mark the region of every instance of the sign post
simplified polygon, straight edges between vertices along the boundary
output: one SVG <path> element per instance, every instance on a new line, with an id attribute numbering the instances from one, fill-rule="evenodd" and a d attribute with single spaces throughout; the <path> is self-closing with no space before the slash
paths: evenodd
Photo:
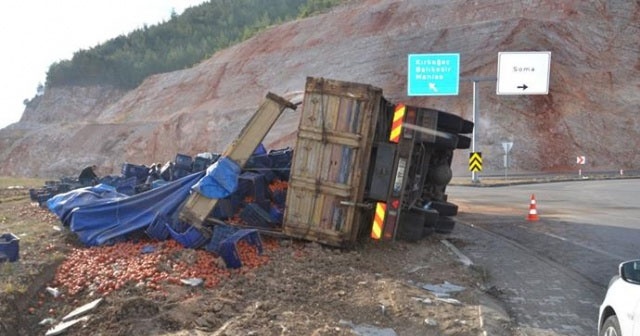
<path id="1" fill-rule="evenodd" d="M 474 153 L 476 152 L 477 135 L 479 133 L 478 126 L 479 94 L 479 90 L 478 83 L 486 81 L 496 81 L 496 77 L 471 77 L 469 78 L 463 78 L 464 81 L 472 81 L 473 83 L 472 113 L 472 121 L 474 124 L 472 135 L 471 152 Z M 473 183 L 479 183 L 478 172 L 472 169 L 472 174 L 471 178 Z"/>
<path id="2" fill-rule="evenodd" d="M 507 173 L 509 165 L 508 155 L 513 145 L 513 142 L 502 142 L 502 146 L 504 150 L 505 153 L 504 158 L 505 178 L 506 181 L 508 179 L 508 175 Z"/>
<path id="3" fill-rule="evenodd" d="M 408 54 L 408 80 L 407 82 L 408 96 L 428 96 L 451 95 L 458 95 L 459 89 L 459 81 L 460 57 L 459 53 L 443 53 L 439 54 Z"/>

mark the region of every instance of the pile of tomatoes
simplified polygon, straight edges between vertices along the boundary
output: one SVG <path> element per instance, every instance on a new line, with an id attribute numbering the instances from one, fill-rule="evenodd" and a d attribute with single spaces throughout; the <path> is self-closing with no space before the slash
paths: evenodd
<path id="1" fill-rule="evenodd" d="M 182 279 L 197 278 L 202 279 L 205 288 L 215 287 L 223 279 L 235 273 L 244 273 L 248 270 L 265 265 L 269 259 L 265 252 L 260 256 L 254 247 L 241 240 L 236 246 L 243 267 L 237 271 L 227 269 L 216 254 L 205 250 L 191 250 L 188 258 L 183 258 L 185 248 L 173 239 L 162 242 L 152 241 L 124 242 L 109 246 L 73 249 L 57 270 L 52 286 L 60 288 L 66 295 L 72 297 L 82 292 L 91 291 L 106 295 L 128 286 L 143 287 L 150 291 L 157 291 L 169 284 L 180 284 Z M 265 251 L 275 248 L 277 243 L 266 241 L 263 245 Z"/>

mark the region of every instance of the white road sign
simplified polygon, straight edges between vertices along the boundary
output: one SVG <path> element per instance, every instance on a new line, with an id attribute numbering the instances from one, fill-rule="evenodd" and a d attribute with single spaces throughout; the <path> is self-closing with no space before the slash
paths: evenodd
<path id="1" fill-rule="evenodd" d="M 513 145 L 513 142 L 502 142 L 502 146 L 505 152 L 505 154 L 508 154 L 510 151 Z"/>
<path id="2" fill-rule="evenodd" d="M 546 51 L 542 52 L 499 52 L 498 57 L 497 84 L 497 95 L 525 95 L 548 94 L 549 82 L 551 52 Z"/>
<path id="3" fill-rule="evenodd" d="M 577 156 L 577 161 L 576 159 L 577 164 L 584 165 L 586 162 L 586 157 L 584 156 Z"/>

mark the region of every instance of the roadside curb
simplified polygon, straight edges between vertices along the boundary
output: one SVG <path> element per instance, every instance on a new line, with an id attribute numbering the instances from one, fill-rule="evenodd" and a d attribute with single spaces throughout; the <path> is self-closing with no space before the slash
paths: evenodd
<path id="1" fill-rule="evenodd" d="M 460 186 L 469 187 L 486 188 L 524 185 L 569 182 L 581 182 L 605 180 L 619 180 L 638 179 L 640 176 L 634 175 L 627 176 L 604 177 L 596 176 L 579 178 L 575 177 L 569 178 L 545 179 L 515 180 L 511 181 L 507 181 L 488 179 L 484 182 L 475 183 L 469 182 L 453 181 L 449 183 L 449 186 Z"/>
<path id="2" fill-rule="evenodd" d="M 496 335 L 511 335 L 510 328 L 512 322 L 510 317 L 502 303 L 485 292 L 479 291 L 478 294 L 479 299 L 478 306 L 478 313 L 480 320 L 480 326 L 483 336 Z M 459 261 L 465 266 L 471 267 L 474 263 L 456 247 L 447 240 L 444 239 L 440 241 L 457 256 Z"/>
<path id="3" fill-rule="evenodd" d="M 511 319 L 501 303 L 496 299 L 484 293 L 479 296 L 479 307 L 478 307 L 480 319 L 480 328 L 481 326 L 483 336 L 496 335 L 511 335 L 510 326 L 512 323 Z"/>
<path id="4" fill-rule="evenodd" d="M 440 241 L 443 244 L 453 252 L 458 258 L 458 259 L 463 265 L 467 266 L 471 266 L 474 264 L 473 263 L 470 258 L 469 258 L 465 255 L 451 243 L 448 240 L 444 239 Z"/>

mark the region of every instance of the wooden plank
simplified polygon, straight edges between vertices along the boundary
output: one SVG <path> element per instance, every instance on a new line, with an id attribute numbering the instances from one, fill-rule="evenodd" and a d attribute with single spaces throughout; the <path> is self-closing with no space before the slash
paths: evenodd
<path id="1" fill-rule="evenodd" d="M 349 98 L 355 100 L 370 100 L 377 99 L 377 96 L 382 96 L 382 89 L 370 85 L 359 83 L 320 78 L 316 78 L 308 77 L 306 82 L 305 91 L 308 92 L 317 92 L 326 95 L 330 95 Z"/>
<path id="2" fill-rule="evenodd" d="M 318 193 L 319 192 L 333 195 L 346 198 L 352 195 L 353 187 L 348 185 L 327 182 L 323 183 L 318 183 L 314 180 L 309 178 L 299 177 L 292 177 L 289 182 L 289 187 L 291 187 L 302 190 L 305 190 Z"/>
<path id="3" fill-rule="evenodd" d="M 342 207 L 339 201 L 345 198 L 329 194 L 317 192 L 313 190 L 294 188 L 295 197 L 292 197 L 287 204 L 287 210 L 295 222 L 303 222 L 308 224 L 306 226 L 316 228 L 330 228 L 334 226 L 334 222 L 333 209 Z"/>
<path id="4" fill-rule="evenodd" d="M 266 135 L 285 108 L 290 108 L 295 110 L 296 106 L 287 100 L 272 93 L 268 93 L 265 99 L 256 112 L 240 132 L 236 139 L 224 150 L 223 155 L 234 161 L 242 168 Z M 190 224 L 203 231 L 203 224 L 211 210 L 215 207 L 217 200 L 208 198 L 197 192 L 193 192 L 187 200 L 179 215 L 180 219 Z"/>
<path id="5" fill-rule="evenodd" d="M 325 133 L 325 138 L 321 133 L 314 129 L 310 129 L 302 127 L 299 130 L 298 136 L 299 138 L 317 141 L 322 141 L 324 140 L 328 142 L 337 144 L 344 145 L 356 148 L 360 147 L 361 140 L 361 136 L 353 134 L 338 134 L 330 132 Z"/>

